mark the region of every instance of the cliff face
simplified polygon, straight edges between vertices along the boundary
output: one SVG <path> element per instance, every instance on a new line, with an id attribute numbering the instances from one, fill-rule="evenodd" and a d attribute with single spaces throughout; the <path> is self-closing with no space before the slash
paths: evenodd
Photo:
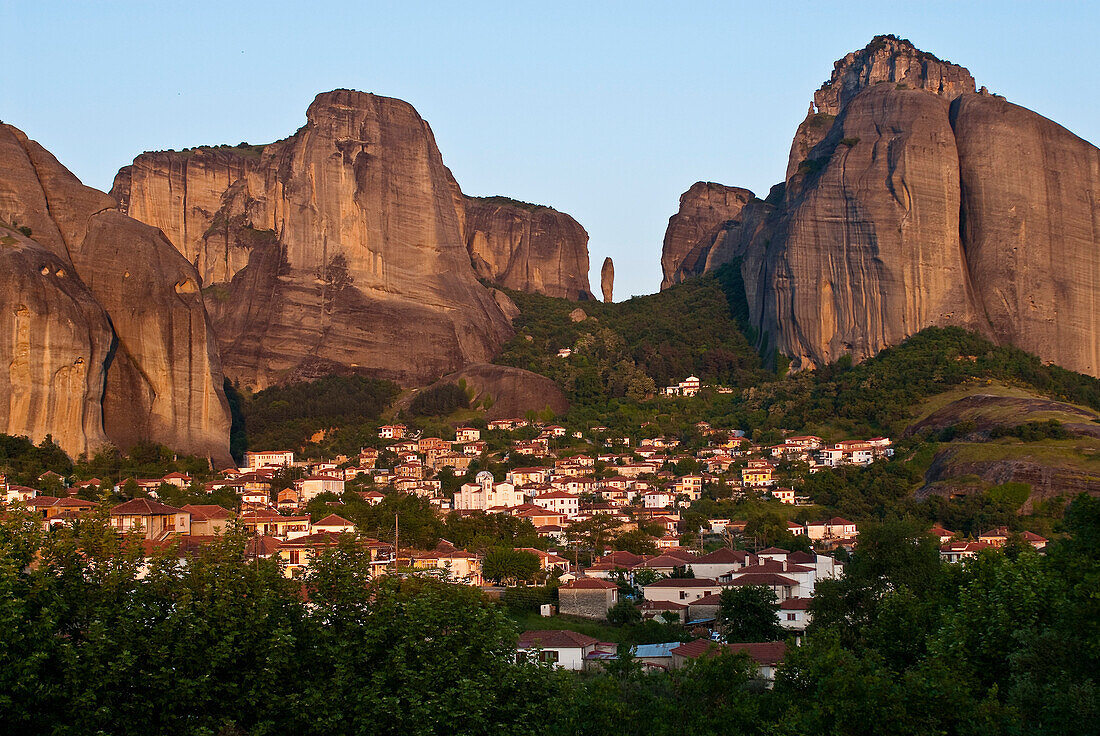
<path id="1" fill-rule="evenodd" d="M 955 100 L 950 111 L 960 157 L 963 250 L 975 296 L 975 307 L 987 322 L 986 332 L 997 341 L 1012 343 L 1073 370 L 1100 376 L 1100 203 L 1100 150 L 1038 114 L 989 95 L 967 94 Z"/>
<path id="2" fill-rule="evenodd" d="M 764 203 L 753 202 L 745 209 L 736 242 L 727 237 L 722 247 L 740 256 L 751 316 L 767 351 L 776 349 L 792 358 L 792 368 L 813 367 L 848 354 L 860 360 L 928 326 L 954 324 L 977 330 L 999 342 L 1016 344 L 1062 366 L 1095 375 L 1100 374 L 1100 346 L 1096 337 L 1100 310 L 1095 298 L 1100 280 L 1100 212 L 1091 193 L 1100 186 L 1100 151 L 1043 117 L 983 92 L 973 93 L 973 80 L 963 68 L 943 63 L 895 39 L 876 39 L 868 48 L 839 61 L 831 81 L 814 96 L 818 110 L 796 136 L 787 181 Z"/>
<path id="3" fill-rule="evenodd" d="M 613 302 L 614 278 L 614 265 L 613 261 L 610 257 L 606 257 L 601 268 L 601 289 L 604 302 L 609 303 Z"/>
<path id="4" fill-rule="evenodd" d="M 587 247 L 588 233 L 572 217 L 548 207 L 534 206 L 500 197 L 464 197 L 465 239 L 471 261 L 478 276 L 503 287 L 575 300 L 593 300 L 588 281 L 589 259 Z"/>
<path id="5" fill-rule="evenodd" d="M 405 383 L 423 383 L 472 362 L 488 361 L 512 331 L 492 295 L 476 281 L 463 236 L 465 214 L 460 190 L 443 162 L 429 127 L 406 102 L 358 92 L 339 90 L 319 95 L 307 110 L 307 124 L 290 138 L 266 146 L 255 162 L 213 160 L 190 191 L 201 192 L 186 203 L 161 181 L 172 181 L 172 157 L 149 156 L 116 179 L 115 195 L 135 215 L 160 228 L 165 223 L 187 224 L 187 239 L 173 243 L 209 277 L 210 307 L 226 374 L 256 389 L 286 380 L 322 375 L 335 367 L 356 369 Z M 136 170 L 147 166 L 158 170 L 139 177 Z"/>
<path id="6" fill-rule="evenodd" d="M 754 196 L 750 190 L 708 182 L 698 182 L 681 196 L 679 211 L 669 219 L 662 250 L 663 289 L 705 272 L 713 252 L 728 238 L 735 241 L 740 237 L 741 213 L 745 206 Z"/>
<path id="7" fill-rule="evenodd" d="M 2 255 L 11 266 L 3 272 L 15 321 L 0 342 L 0 353 L 13 355 L 0 379 L 12 386 L 5 431 L 38 440 L 50 433 L 70 455 L 94 450 L 108 440 L 124 448 L 139 440 L 163 443 L 178 451 L 209 456 L 228 463 L 229 412 L 222 388 L 223 378 L 194 269 L 155 231 L 119 213 L 111 197 L 83 185 L 46 151 L 11 126 L 0 126 L 0 221 L 30 228 L 30 238 L 8 228 Z"/>
<path id="8" fill-rule="evenodd" d="M 895 88 L 923 90 L 951 100 L 964 93 L 976 91 L 974 79 L 966 68 L 939 59 L 933 55 L 918 49 L 906 40 L 889 35 L 876 36 L 864 49 L 850 53 L 836 62 L 830 78 L 816 92 L 807 117 L 799 127 L 794 140 L 788 164 L 786 180 L 790 179 L 811 149 L 824 138 L 836 116 L 863 90 L 881 83 Z"/>
<path id="9" fill-rule="evenodd" d="M 860 360 L 928 325 L 970 324 L 965 266 L 960 258 L 959 225 L 959 163 L 945 100 L 924 92 L 875 86 L 853 99 L 824 141 L 813 149 L 809 164 L 787 184 L 785 214 L 763 249 L 763 265 L 752 277 L 767 282 L 762 301 L 752 305 L 761 325 L 800 366 L 832 361 L 847 353 Z"/>

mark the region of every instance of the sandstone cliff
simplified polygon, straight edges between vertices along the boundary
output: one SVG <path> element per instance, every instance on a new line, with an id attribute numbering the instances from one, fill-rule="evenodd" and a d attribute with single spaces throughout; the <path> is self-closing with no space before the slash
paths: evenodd
<path id="1" fill-rule="evenodd" d="M 602 265 L 601 272 L 601 289 L 604 302 L 609 303 L 613 302 L 614 276 L 615 276 L 613 259 L 606 257 Z"/>
<path id="2" fill-rule="evenodd" d="M 70 455 L 94 450 L 108 440 L 124 448 L 139 440 L 163 443 L 178 451 L 210 456 L 220 462 L 228 462 L 229 409 L 222 389 L 223 378 L 194 269 L 155 231 L 117 212 L 112 197 L 84 186 L 46 151 L 11 126 L 0 126 L 0 222 L 29 229 L 30 237 L 18 237 L 9 229 L 3 254 L 12 266 L 3 272 L 16 321 L 0 343 L 0 352 L 15 357 L 0 364 L 8 370 L 0 378 L 13 386 L 3 432 L 28 435 L 36 441 L 50 433 Z"/>
<path id="3" fill-rule="evenodd" d="M 737 241 L 740 233 L 741 213 L 745 205 L 755 197 L 750 190 L 709 182 L 697 182 L 682 195 L 678 212 L 670 218 L 664 239 L 662 253 L 663 289 L 705 272 L 713 251 L 727 239 Z"/>
<path id="4" fill-rule="evenodd" d="M 179 161 L 180 154 L 142 156 L 116 179 L 115 195 L 129 213 L 170 234 L 176 247 L 198 266 L 204 278 L 225 372 L 253 388 L 324 374 L 334 367 L 355 369 L 408 384 L 424 383 L 472 362 L 488 361 L 512 331 L 494 297 L 476 279 L 464 241 L 465 210 L 460 190 L 443 162 L 428 124 L 404 101 L 339 89 L 318 95 L 307 111 L 307 124 L 289 138 L 266 146 L 258 157 L 220 150 Z"/>
<path id="5" fill-rule="evenodd" d="M 861 360 L 927 326 L 954 324 L 976 330 L 999 342 L 1016 344 L 1049 361 L 1093 375 L 1100 375 L 1100 309 L 1094 297 L 1100 284 L 1100 210 L 1091 194 L 1100 188 L 1100 150 L 1045 118 L 975 88 L 967 70 L 938 60 L 888 36 L 838 62 L 832 78 L 815 96 L 815 107 L 796 136 L 786 182 L 774 189 L 767 202 L 753 201 L 742 210 L 740 231 L 722 239 L 710 263 L 740 257 L 751 320 L 767 353 L 776 349 L 792 358 L 792 368 L 813 367 L 848 354 Z"/>
<path id="6" fill-rule="evenodd" d="M 519 202 L 505 197 L 464 197 L 465 238 L 471 261 L 478 276 L 503 287 L 575 300 L 593 300 L 588 281 L 589 259 L 587 247 L 588 235 L 582 226 L 568 215 L 548 207 Z"/>
<path id="7" fill-rule="evenodd" d="M 788 163 L 786 180 L 790 179 L 811 149 L 825 137 L 834 119 L 849 102 L 865 89 L 882 83 L 902 89 L 917 89 L 930 92 L 951 100 L 963 93 L 975 91 L 975 82 L 969 71 L 962 67 L 939 59 L 931 54 L 918 49 L 907 40 L 890 35 L 877 36 L 863 49 L 850 53 L 836 62 L 830 78 L 816 92 L 808 114 L 796 133 Z"/>

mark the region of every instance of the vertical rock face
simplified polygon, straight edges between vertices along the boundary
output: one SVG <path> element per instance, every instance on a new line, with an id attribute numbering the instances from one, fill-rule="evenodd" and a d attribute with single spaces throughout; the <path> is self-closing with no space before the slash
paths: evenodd
<path id="1" fill-rule="evenodd" d="M 162 443 L 182 452 L 206 455 L 227 463 L 229 415 L 217 353 L 207 323 L 197 273 L 157 232 L 117 212 L 113 198 L 83 185 L 46 151 L 11 126 L 0 126 L 0 221 L 30 228 L 31 238 L 16 239 L 0 250 L 12 267 L 1 272 L 16 321 L 0 338 L 0 352 L 11 352 L 17 358 L 0 364 L 0 380 L 14 385 L 6 431 L 39 439 L 49 432 L 70 455 L 92 450 L 109 440 L 124 448 L 139 440 Z M 179 330 L 181 304 L 192 328 Z"/>
<path id="2" fill-rule="evenodd" d="M 290 138 L 266 146 L 258 160 L 240 165 L 242 174 L 220 194 L 220 203 L 198 241 L 176 248 L 207 254 L 197 260 L 210 277 L 209 302 L 226 374 L 254 388 L 349 368 L 407 383 L 423 383 L 473 362 L 487 362 L 511 332 L 508 321 L 489 292 L 477 282 L 465 245 L 463 203 L 460 190 L 443 162 L 428 124 L 404 101 L 346 90 L 319 94 L 307 111 L 307 124 Z M 116 181 L 115 196 L 134 214 L 145 213 L 151 224 L 185 221 L 194 214 L 196 229 L 208 221 L 187 208 L 179 197 L 162 204 L 167 187 L 148 188 L 171 172 L 136 177 L 136 166 Z M 214 202 L 213 190 L 232 177 L 220 173 L 203 177 L 204 202 Z"/>
<path id="3" fill-rule="evenodd" d="M 602 265 L 601 272 L 601 289 L 604 302 L 609 303 L 613 302 L 614 270 L 614 265 L 611 257 L 606 257 Z"/>
<path id="4" fill-rule="evenodd" d="M 1026 109 L 991 96 L 968 93 L 955 100 L 950 111 L 960 157 L 963 249 L 979 312 L 988 320 L 987 331 L 998 342 L 1009 342 L 1076 371 L 1100 376 L 1100 202 L 1100 150 L 1058 125 Z"/>
<path id="5" fill-rule="evenodd" d="M 528 204 L 503 197 L 464 197 L 465 238 L 471 261 L 478 276 L 503 287 L 575 300 L 593 299 L 588 280 L 589 260 L 587 247 L 588 235 L 582 226 L 568 215 L 548 207 Z"/>
<path id="6" fill-rule="evenodd" d="M 850 53 L 835 63 L 831 76 L 814 95 L 814 99 L 807 117 L 799 127 L 792 148 L 787 171 L 787 181 L 793 175 L 810 150 L 825 137 L 835 117 L 863 90 L 881 83 L 898 88 L 924 90 L 951 100 L 965 92 L 975 92 L 975 81 L 966 68 L 939 59 L 932 54 L 919 50 L 907 40 L 890 35 L 877 36 L 863 49 Z"/>
<path id="7" fill-rule="evenodd" d="M 104 420 L 107 434 L 124 448 L 149 437 L 175 449 L 200 448 L 206 454 L 217 454 L 219 461 L 228 461 L 228 455 L 214 452 L 226 449 L 229 427 L 228 407 L 223 393 L 222 374 L 213 333 L 200 290 L 198 273 L 157 230 L 113 210 L 106 210 L 90 218 L 86 239 L 72 254 L 73 263 L 92 294 L 110 315 L 117 341 L 115 360 L 109 372 L 104 402 Z"/>
<path id="8" fill-rule="evenodd" d="M 847 353 L 860 360 L 928 325 L 971 324 L 965 266 L 960 257 L 959 226 L 959 163 L 948 115 L 948 102 L 935 95 L 883 85 L 867 89 L 846 106 L 827 137 L 811 151 L 809 162 L 787 183 L 784 215 L 763 250 L 765 255 L 751 279 L 767 284 L 750 308 L 762 331 L 772 335 L 797 367 L 832 361 Z"/>
<path id="9" fill-rule="evenodd" d="M 813 367 L 848 354 L 859 360 L 928 326 L 952 324 L 974 329 L 999 342 L 1015 344 L 1074 370 L 1100 376 L 1100 211 L 1094 193 L 1100 189 L 1100 150 L 1039 115 L 983 92 L 975 93 L 969 73 L 887 36 L 838 62 L 832 78 L 815 96 L 816 108 L 797 134 L 786 181 L 764 202 L 746 206 L 737 243 L 722 246 L 740 256 L 751 317 L 765 350 L 777 349 L 793 359 L 793 368 Z"/>
<path id="10" fill-rule="evenodd" d="M 240 147 L 198 148 L 190 151 L 147 153 L 137 157 L 131 166 L 124 167 L 116 177 L 111 193 L 122 211 L 135 219 L 158 228 L 198 270 L 205 284 L 227 281 L 247 263 L 247 253 L 209 234 L 226 190 L 246 174 L 258 160 L 262 147 Z"/>
<path id="11" fill-rule="evenodd" d="M 664 239 L 662 254 L 662 290 L 705 271 L 708 258 L 712 252 L 727 236 L 730 230 L 738 231 L 741 223 L 740 216 L 744 206 L 755 197 L 750 190 L 708 182 L 698 182 L 680 197 L 680 210 L 670 218 Z"/>
<path id="12" fill-rule="evenodd" d="M 103 425 L 102 398 L 113 337 L 107 315 L 75 274 L 71 265 L 38 243 L 7 227 L 0 226 L 0 274 L 4 288 L 0 290 L 0 397 L 0 433 L 27 436 L 38 443 L 48 435 L 70 455 L 92 451 L 108 441 Z"/>

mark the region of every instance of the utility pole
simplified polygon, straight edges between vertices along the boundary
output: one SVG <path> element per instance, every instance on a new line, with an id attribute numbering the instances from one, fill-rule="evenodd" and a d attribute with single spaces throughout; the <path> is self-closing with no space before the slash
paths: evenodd
<path id="1" fill-rule="evenodd" d="M 395 512 L 395 534 L 394 557 L 394 572 L 397 573 L 398 567 L 399 537 L 399 512 Z"/>

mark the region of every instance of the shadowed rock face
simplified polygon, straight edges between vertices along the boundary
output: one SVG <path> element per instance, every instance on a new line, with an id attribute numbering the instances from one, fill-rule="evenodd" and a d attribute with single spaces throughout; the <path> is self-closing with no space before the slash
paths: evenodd
<path id="1" fill-rule="evenodd" d="M 210 279 L 208 300 L 226 374 L 255 389 L 325 371 L 327 367 L 349 368 L 410 384 L 423 383 L 471 362 L 488 361 L 512 330 L 492 295 L 477 282 L 465 245 L 463 196 L 438 152 L 430 128 L 407 102 L 358 92 L 339 90 L 319 95 L 307 110 L 307 124 L 290 138 L 266 146 L 257 161 L 219 160 L 199 179 L 203 211 L 209 211 L 216 190 L 239 174 L 217 197 L 220 206 L 208 218 L 176 198 L 164 203 L 169 187 L 159 184 L 175 167 L 191 171 L 184 162 L 142 157 L 116 180 L 115 196 L 151 225 L 179 233 L 180 223 L 194 218 L 180 251 L 199 262 Z M 137 177 L 138 164 L 164 170 Z M 199 241 L 191 236 L 208 221 Z"/>
<path id="2" fill-rule="evenodd" d="M 680 210 L 669 219 L 662 250 L 663 289 L 710 270 L 707 263 L 733 230 L 732 241 L 736 242 L 739 237 L 742 209 L 755 197 L 750 190 L 709 182 L 698 182 L 680 197 Z"/>
<path id="3" fill-rule="evenodd" d="M 548 207 L 530 205 L 501 197 L 464 197 L 465 218 L 465 238 L 471 261 L 478 276 L 506 288 L 577 300 L 593 299 L 588 279 L 589 259 L 587 247 L 588 235 L 582 226 L 568 215 Z"/>
<path id="4" fill-rule="evenodd" d="M 464 381 L 468 389 L 473 392 L 475 402 L 492 403 L 484 416 L 490 420 L 525 416 L 528 411 L 540 412 L 549 409 L 559 416 L 565 414 L 569 408 L 569 402 L 557 384 L 547 377 L 514 367 L 491 364 L 475 364 L 466 367 L 460 371 L 440 379 L 439 384 Z"/>
<path id="5" fill-rule="evenodd" d="M 0 352 L 13 355 L 11 362 L 0 359 L 0 381 L 13 385 L 4 431 L 40 439 L 50 433 L 69 454 L 93 451 L 108 440 L 125 449 L 140 440 L 166 444 L 177 451 L 208 456 L 229 463 L 228 440 L 229 417 L 221 370 L 194 268 L 156 231 L 119 213 L 111 197 L 83 185 L 46 151 L 11 126 L 0 126 L 0 220 L 31 228 L 31 238 L 5 236 L 10 242 L 1 253 L 11 267 L 1 271 L 15 321 L 0 342 Z"/>

